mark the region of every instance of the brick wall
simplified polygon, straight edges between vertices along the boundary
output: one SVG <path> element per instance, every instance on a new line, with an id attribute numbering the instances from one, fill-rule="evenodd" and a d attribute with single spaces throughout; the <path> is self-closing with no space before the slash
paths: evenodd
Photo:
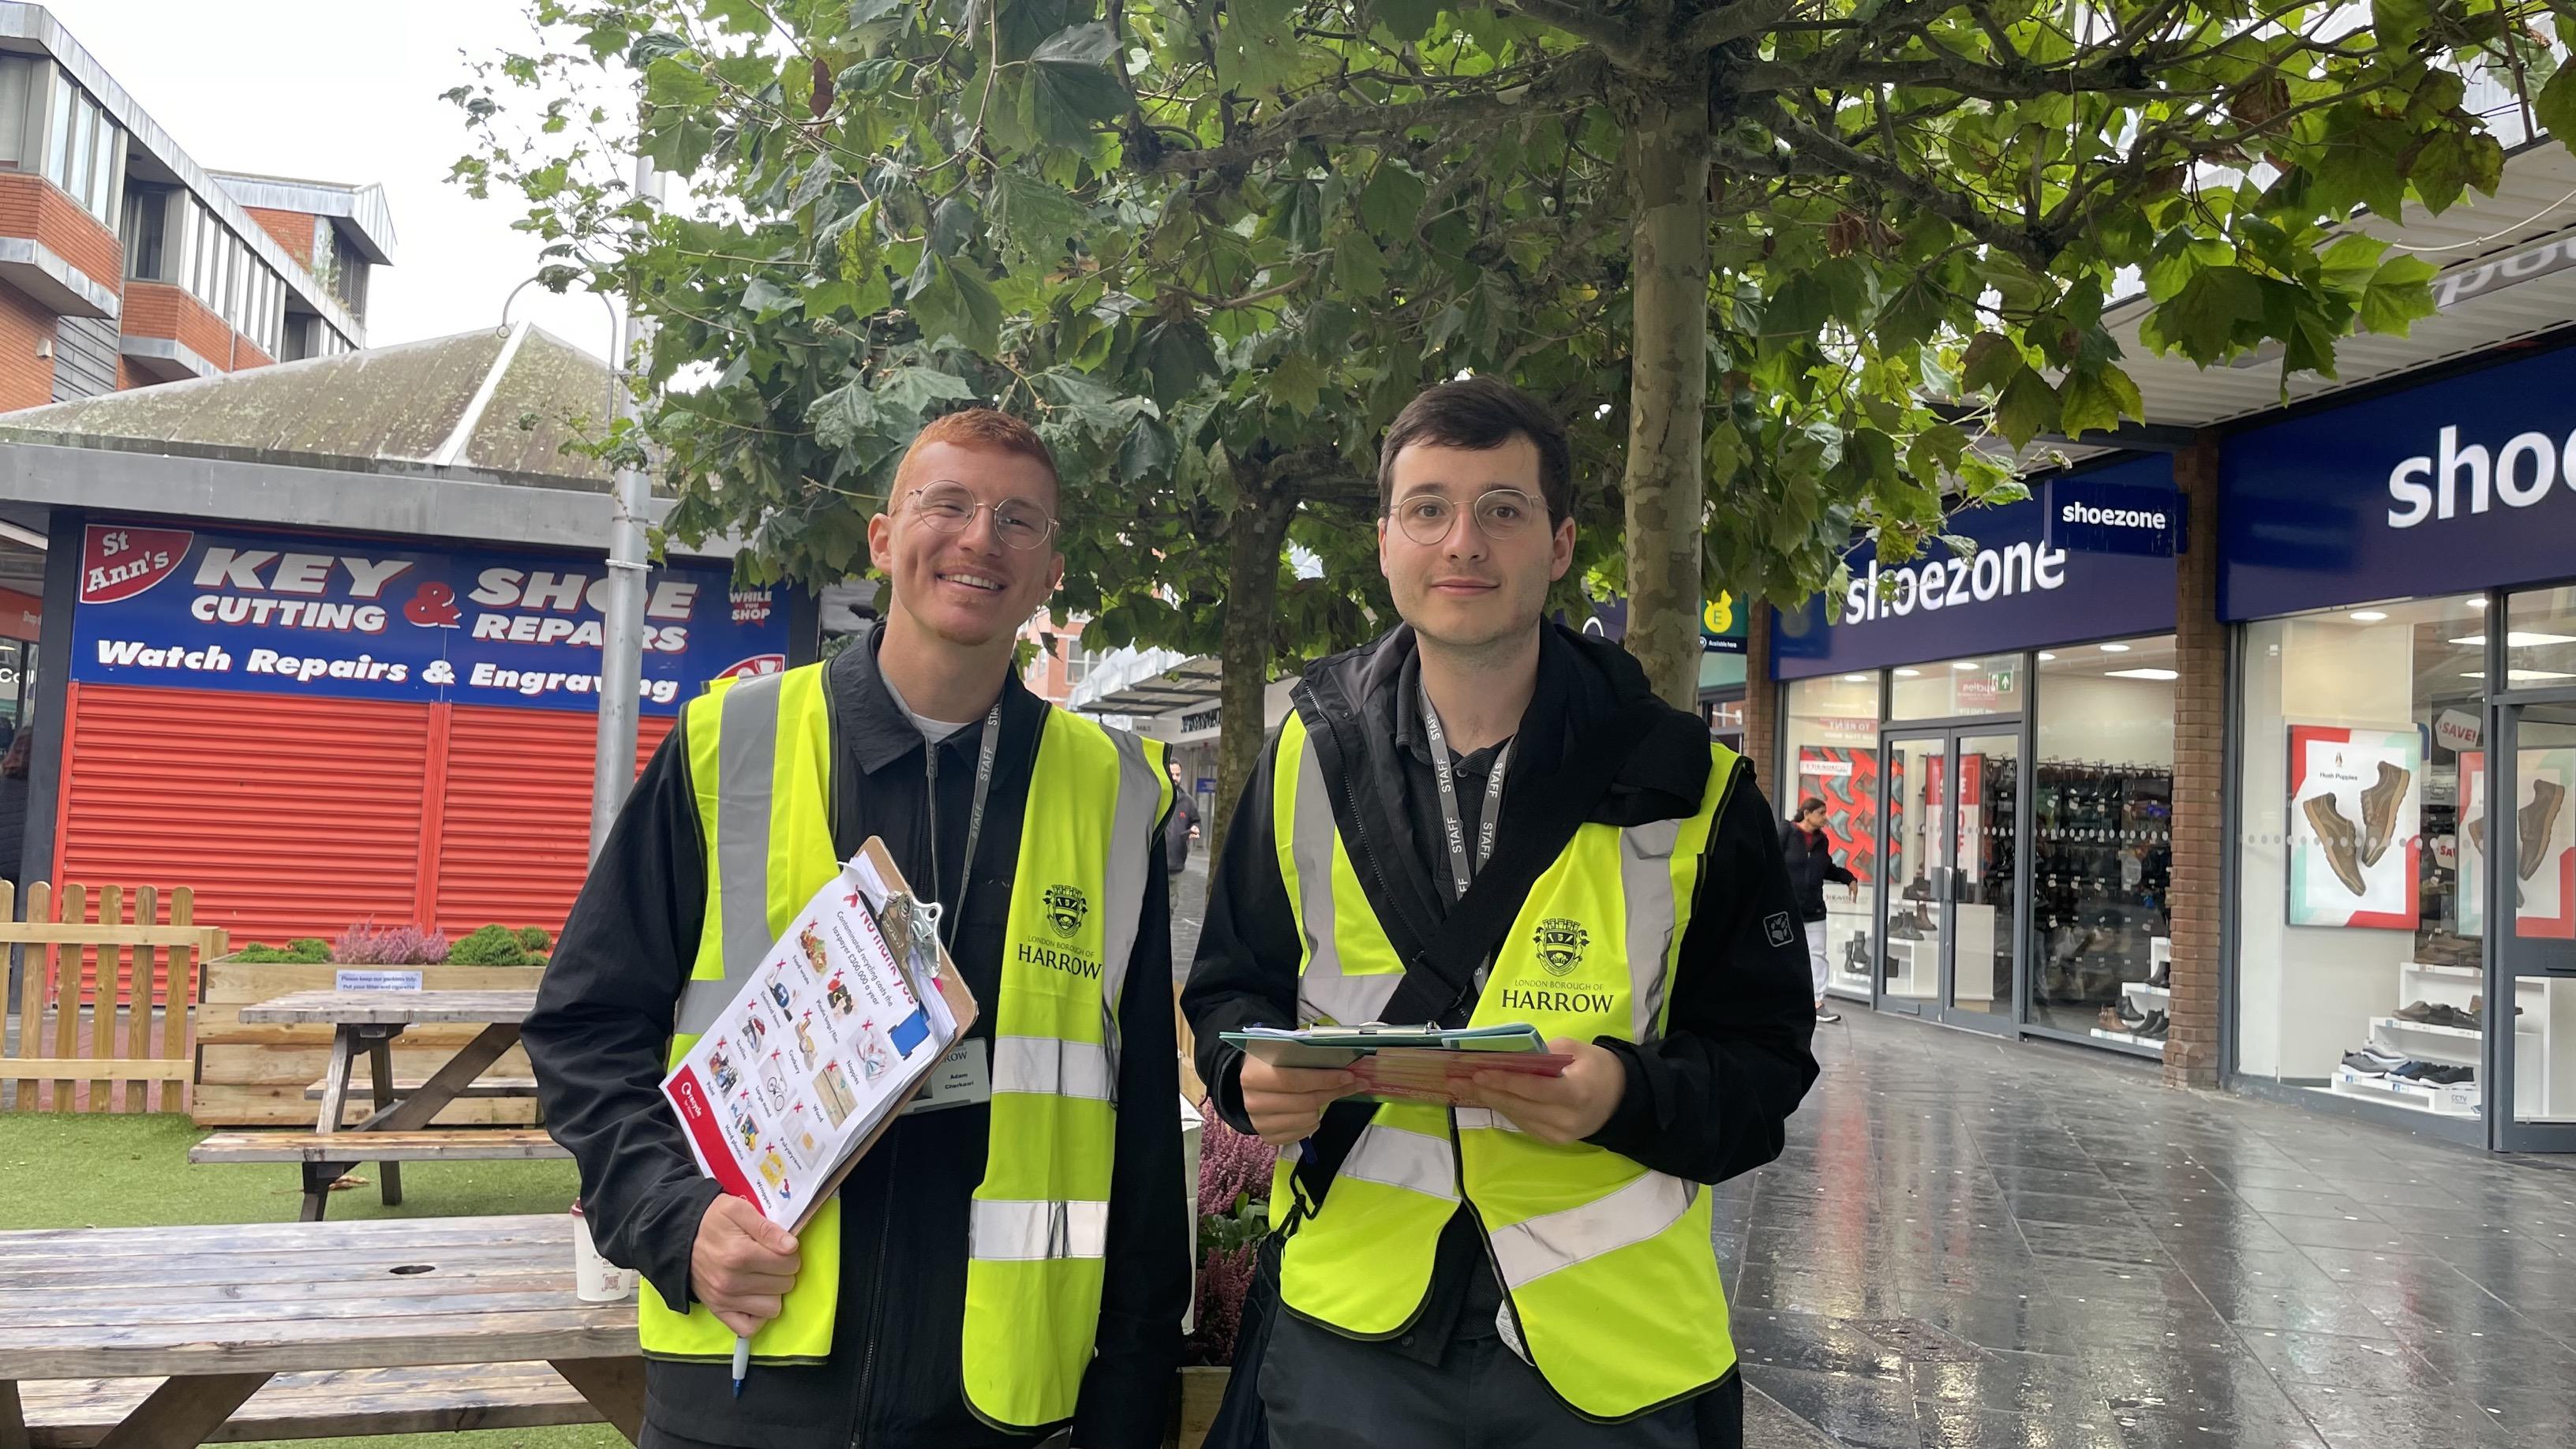
<path id="1" fill-rule="evenodd" d="M 8 286 L 0 285 L 0 411 L 45 404 L 53 400 L 54 364 L 51 358 L 38 355 L 40 346 L 55 339 L 56 317 L 47 309 Z"/>
<path id="2" fill-rule="evenodd" d="M 41 176 L 22 172 L 0 172 L 0 235 L 34 238 L 100 286 L 114 290 L 122 284 L 121 244 L 118 238 L 63 192 Z"/>
<path id="3" fill-rule="evenodd" d="M 307 213 L 246 207 L 245 212 L 282 248 L 309 272 L 311 267 L 316 217 Z"/>
<path id="4" fill-rule="evenodd" d="M 221 369 L 236 367 L 234 336 L 228 324 L 191 294 L 174 284 L 137 281 L 128 284 L 122 321 L 126 335 L 174 339 L 193 350 Z M 241 350 L 245 357 L 259 355 L 245 343 Z"/>
<path id="5" fill-rule="evenodd" d="M 1768 797 L 1776 794 L 1780 783 L 1771 772 L 1778 734 L 1779 686 L 1769 678 L 1772 607 L 1765 599 L 1753 601 L 1746 615 L 1747 643 L 1744 755 L 1752 762 L 1753 777 Z M 1787 808 L 1774 798 L 1775 814 Z"/>
<path id="6" fill-rule="evenodd" d="M 2178 618 L 2171 902 L 2172 906 L 2171 1032 L 2164 1060 L 2165 1080 L 2173 1086 L 2213 1088 L 2219 1084 L 2222 878 L 2227 843 L 2224 826 L 2227 629 L 2217 618 L 2218 445 L 2216 432 L 2203 432 L 2195 446 L 2174 456 L 2175 482 L 2188 503 L 2188 546 L 2178 562 Z"/>

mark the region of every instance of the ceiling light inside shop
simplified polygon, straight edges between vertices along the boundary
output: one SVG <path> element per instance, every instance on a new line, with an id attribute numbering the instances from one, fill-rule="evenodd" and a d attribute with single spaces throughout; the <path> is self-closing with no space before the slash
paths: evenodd
<path id="1" fill-rule="evenodd" d="M 2508 669 L 2508 679 L 2510 683 L 2544 683 L 2576 678 L 2576 673 L 2520 668 Z M 2488 676 L 2482 671 L 2463 672 L 2461 677 L 2474 680 L 2483 680 Z"/>
<path id="2" fill-rule="evenodd" d="M 2126 679 L 2169 681 L 2178 679 L 2178 672 L 2170 669 L 2156 668 L 2132 668 L 2106 671 L 2106 677 Z"/>
<path id="3" fill-rule="evenodd" d="M 1915 678 L 1920 676 L 1920 671 L 1912 668 L 1900 668 L 1894 671 L 1896 676 L 1902 678 Z"/>
<path id="4" fill-rule="evenodd" d="M 2509 631 L 2507 637 L 2508 648 L 2531 648 L 2576 643 L 2576 636 L 2572 636 L 2530 631 Z M 2452 644 L 2467 647 L 2481 647 L 2487 642 L 2483 633 L 2450 640 Z"/>
<path id="5" fill-rule="evenodd" d="M 1954 670 L 1972 672 L 1980 670 L 1981 665 L 1973 661 L 1958 661 L 1953 663 Z"/>
<path id="6" fill-rule="evenodd" d="M 1868 676 L 1864 674 L 1848 674 L 1841 676 L 1842 682 L 1863 683 L 1868 682 Z"/>
<path id="7" fill-rule="evenodd" d="M 2472 609 L 2482 611 L 2488 607 L 2488 600 L 2483 597 L 2471 597 L 2462 601 L 2466 606 Z"/>
<path id="8" fill-rule="evenodd" d="M 2386 620 L 2389 616 L 2385 612 L 2376 610 L 2360 610 L 2350 613 L 2348 617 L 2354 621 L 2365 623 L 2374 623 Z"/>
<path id="9" fill-rule="evenodd" d="M 2124 643 L 2107 643 L 2100 646 L 2101 651 L 2107 653 L 2125 653 L 2131 651 L 2132 646 Z"/>
<path id="10" fill-rule="evenodd" d="M 2046 651 L 2042 651 L 2038 653 L 2037 658 L 2042 662 L 2052 662 L 2058 657 L 2054 654 Z"/>

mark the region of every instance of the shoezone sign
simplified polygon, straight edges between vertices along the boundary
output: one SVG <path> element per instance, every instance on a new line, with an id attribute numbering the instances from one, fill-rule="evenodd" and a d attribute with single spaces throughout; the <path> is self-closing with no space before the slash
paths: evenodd
<path id="1" fill-rule="evenodd" d="M 586 711 L 597 708 L 608 569 L 600 559 L 536 554 L 430 551 L 371 540 L 96 524 L 85 530 L 70 676 L 75 681 L 426 703 L 445 702 Z M 775 589 L 733 589 L 727 568 L 659 567 L 647 575 L 639 698 L 646 712 L 670 715 L 715 678 L 783 671 L 788 639 L 787 609 Z"/>
<path id="2" fill-rule="evenodd" d="M 2292 925 L 2416 930 L 2420 915 L 2422 737 L 2416 729 L 2372 730 L 2296 725 L 2290 728 L 2288 922 Z"/>

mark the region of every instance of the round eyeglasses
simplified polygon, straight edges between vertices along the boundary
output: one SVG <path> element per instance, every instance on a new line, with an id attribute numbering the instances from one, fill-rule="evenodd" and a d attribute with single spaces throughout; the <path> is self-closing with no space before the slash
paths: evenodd
<path id="1" fill-rule="evenodd" d="M 1499 542 L 1514 538 L 1545 517 L 1545 508 L 1521 490 L 1505 488 L 1488 491 L 1476 499 L 1471 507 L 1476 528 L 1489 540 Z M 1460 509 L 1448 499 L 1436 494 L 1415 494 L 1396 503 L 1390 513 L 1401 532 L 1417 545 L 1430 547 L 1448 540 Z"/>
<path id="2" fill-rule="evenodd" d="M 1006 546 L 1023 552 L 1044 546 L 1058 524 L 1034 503 L 1016 498 L 994 503 L 979 502 L 964 484 L 942 479 L 915 489 L 906 497 L 916 517 L 934 530 L 951 535 L 967 531 L 980 511 L 991 509 L 995 536 Z"/>

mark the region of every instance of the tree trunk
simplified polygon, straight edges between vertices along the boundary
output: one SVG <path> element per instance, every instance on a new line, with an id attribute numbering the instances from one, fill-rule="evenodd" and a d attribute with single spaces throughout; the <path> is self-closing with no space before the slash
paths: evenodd
<path id="1" fill-rule="evenodd" d="M 1710 270 L 1707 206 L 1710 147 L 1706 73 L 1693 65 L 1674 77 L 1636 80 L 1624 158 L 1633 200 L 1633 351 L 1631 415 L 1624 485 L 1629 610 L 1624 641 L 1661 697 L 1679 707 L 1691 708 L 1697 696 L 1704 496 L 1703 414 L 1707 390 L 1707 294 Z"/>
<path id="2" fill-rule="evenodd" d="M 1265 702 L 1273 661 L 1272 637 L 1279 576 L 1292 508 L 1269 492 L 1256 478 L 1245 478 L 1243 503 L 1230 524 L 1228 572 L 1220 646 L 1220 728 L 1218 789 L 1206 834 L 1212 863 L 1223 848 L 1237 801 L 1254 772 L 1266 733 Z"/>

